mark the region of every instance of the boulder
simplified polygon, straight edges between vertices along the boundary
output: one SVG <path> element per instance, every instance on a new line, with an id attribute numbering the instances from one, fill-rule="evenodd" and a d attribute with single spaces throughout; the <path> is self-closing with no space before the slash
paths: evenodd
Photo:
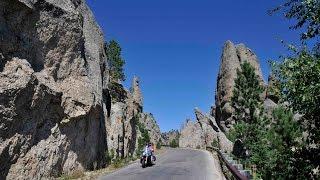
<path id="1" fill-rule="evenodd" d="M 232 149 L 232 154 L 239 158 L 245 158 L 247 153 L 246 154 L 246 149 L 243 143 L 240 139 L 237 139 L 234 144 L 233 151 Z"/>

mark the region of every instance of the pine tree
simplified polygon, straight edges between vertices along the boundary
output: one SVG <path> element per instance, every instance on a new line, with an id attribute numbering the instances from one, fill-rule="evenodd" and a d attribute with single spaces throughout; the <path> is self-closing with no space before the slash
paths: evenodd
<path id="1" fill-rule="evenodd" d="M 256 164 L 259 169 L 264 169 L 263 158 L 265 158 L 269 149 L 267 145 L 264 141 L 266 135 L 267 129 L 268 119 L 263 116 L 263 109 L 261 95 L 264 90 L 260 83 L 253 67 L 247 62 L 241 63 L 241 69 L 237 69 L 237 77 L 235 80 L 235 86 L 231 100 L 231 104 L 235 111 L 236 124 L 234 125 L 233 129 L 230 130 L 229 135 L 230 139 L 234 141 L 237 139 L 241 140 L 244 146 L 247 151 L 247 154 L 242 154 L 236 155 L 240 158 L 246 163 Z"/>
<path id="2" fill-rule="evenodd" d="M 236 121 L 243 121 L 247 123 L 254 123 L 256 119 L 257 113 L 261 112 L 262 102 L 260 95 L 263 93 L 263 88 L 260 83 L 256 74 L 253 66 L 247 62 L 241 63 L 241 69 L 237 71 L 237 77 L 235 80 L 235 87 L 233 91 L 233 96 L 231 100 L 233 107 L 236 113 Z"/>
<path id="3" fill-rule="evenodd" d="M 235 111 L 236 124 L 229 134 L 232 140 L 239 139 L 243 142 L 247 149 L 254 145 L 257 141 L 259 132 L 262 127 L 262 123 L 266 123 L 264 118 L 262 116 L 263 107 L 262 106 L 262 101 L 260 96 L 263 91 L 263 88 L 260 83 L 253 67 L 249 62 L 245 62 L 241 64 L 241 69 L 237 69 L 237 77 L 235 80 L 235 86 L 233 91 L 233 95 L 231 99 L 231 104 Z"/>
<path id="4" fill-rule="evenodd" d="M 118 82 L 120 79 L 120 81 L 124 81 L 125 80 L 125 76 L 123 68 L 124 64 L 125 66 L 125 62 L 124 60 L 121 56 L 121 48 L 119 44 L 114 40 L 112 40 L 108 43 L 107 41 L 105 44 L 105 50 L 109 64 L 110 71 L 111 81 Z"/>

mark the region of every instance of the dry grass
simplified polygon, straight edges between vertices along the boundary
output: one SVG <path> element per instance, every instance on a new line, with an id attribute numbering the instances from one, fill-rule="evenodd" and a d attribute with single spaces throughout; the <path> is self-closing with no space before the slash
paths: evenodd
<path id="1" fill-rule="evenodd" d="M 84 172 L 80 170 L 75 170 L 77 171 L 73 171 L 72 173 L 67 175 L 63 175 L 59 178 L 57 179 L 60 180 L 67 180 L 78 179 L 82 179 L 80 178 L 85 177 L 85 173 Z"/>

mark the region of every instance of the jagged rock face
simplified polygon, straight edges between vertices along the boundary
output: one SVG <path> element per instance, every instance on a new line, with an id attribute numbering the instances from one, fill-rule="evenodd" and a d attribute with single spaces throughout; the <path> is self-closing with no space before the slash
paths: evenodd
<path id="1" fill-rule="evenodd" d="M 234 110 L 231 105 L 231 100 L 233 93 L 233 91 L 235 84 L 234 80 L 237 78 L 237 69 L 239 69 L 241 64 L 246 61 L 250 63 L 254 68 L 257 75 L 260 80 L 262 85 L 264 84 L 263 79 L 262 72 L 260 66 L 259 61 L 256 55 L 248 48 L 243 44 L 234 45 L 231 41 L 227 41 L 224 46 L 222 55 L 221 60 L 220 68 L 217 81 L 217 87 L 215 99 L 216 107 L 215 116 L 217 120 L 218 124 L 222 131 L 226 132 L 230 129 L 235 122 L 233 115 L 234 114 Z"/>
<path id="2" fill-rule="evenodd" d="M 151 142 L 155 143 L 155 144 L 159 142 L 161 138 L 161 134 L 160 129 L 152 114 L 148 113 L 143 113 L 143 105 L 142 94 L 140 89 L 138 76 L 133 78 L 132 84 L 131 91 L 126 90 L 121 84 L 115 82 L 109 83 L 108 90 L 109 88 L 111 99 L 111 111 L 110 118 L 106 121 L 107 141 L 107 149 L 110 153 L 112 151 L 117 155 L 114 158 L 118 157 L 123 158 L 135 155 L 137 150 L 138 144 L 137 140 L 141 137 L 141 133 L 137 127 L 137 123 L 139 122 L 145 125 L 145 128 L 148 130 Z"/>
<path id="3" fill-rule="evenodd" d="M 140 115 L 139 122 L 145 125 L 145 127 L 148 131 L 150 137 L 150 141 L 155 144 L 157 144 L 161 139 L 161 134 L 160 129 L 155 119 L 151 113 L 141 113 Z"/>
<path id="4" fill-rule="evenodd" d="M 233 144 L 220 129 L 216 122 L 215 118 L 207 114 L 202 113 L 199 109 L 195 108 L 195 114 L 197 119 L 196 123 L 189 120 L 187 120 L 186 124 L 182 127 L 180 136 L 179 141 L 179 147 L 199 148 L 204 149 L 207 147 L 217 147 L 224 152 L 231 152 L 233 148 Z"/>
<path id="5" fill-rule="evenodd" d="M 204 133 L 205 141 L 206 146 L 209 147 L 215 146 L 215 143 L 217 143 L 219 149 L 224 152 L 231 152 L 233 148 L 233 143 L 226 137 L 225 133 L 221 131 L 221 130 L 217 124 L 215 118 L 207 114 L 202 113 L 199 109 L 195 109 L 195 112 L 197 120 L 201 125 L 202 129 Z"/>
<path id="6" fill-rule="evenodd" d="M 127 104 L 120 102 L 118 102 L 111 105 L 111 115 L 110 122 L 106 122 L 107 138 L 107 148 L 110 152 L 112 149 L 114 153 L 115 152 L 116 157 L 124 158 L 125 157 L 132 156 L 135 149 L 136 129 L 136 128 L 133 117 L 128 116 L 128 110 L 130 109 Z"/>
<path id="7" fill-rule="evenodd" d="M 211 143 L 214 141 L 218 141 L 217 136 L 217 132 L 219 132 L 219 130 L 217 126 L 216 125 L 215 126 L 213 121 L 201 112 L 200 111 L 200 110 L 196 108 L 195 110 L 195 114 L 198 122 L 200 125 L 204 135 L 205 146 L 211 146 Z"/>
<path id="8" fill-rule="evenodd" d="M 258 57 L 254 54 L 252 50 L 248 48 L 243 44 L 242 43 L 237 45 L 236 46 L 236 50 L 238 58 L 240 63 L 242 63 L 246 61 L 252 65 L 252 66 L 255 70 L 256 75 L 257 75 L 260 82 L 261 82 L 263 86 L 264 84 L 263 76 L 262 71 L 260 65 L 260 63 Z"/>
<path id="9" fill-rule="evenodd" d="M 272 73 L 270 76 L 269 74 L 268 80 L 268 84 L 266 90 L 266 98 L 271 100 L 276 103 L 278 103 L 278 102 L 280 98 L 280 89 L 279 85 L 280 86 L 279 82 Z"/>
<path id="10" fill-rule="evenodd" d="M 112 104 L 111 105 L 111 111 L 110 118 L 106 121 L 107 143 L 107 149 L 109 152 L 113 151 L 116 155 L 114 158 L 118 157 L 121 158 L 127 157 L 133 154 L 135 150 L 136 128 L 135 122 L 137 117 L 140 112 L 140 108 L 138 108 L 134 102 L 133 98 L 129 91 L 126 90 L 121 84 L 115 83 L 111 83 L 109 86 Z"/>
<path id="11" fill-rule="evenodd" d="M 124 151 L 124 141 L 125 131 L 124 126 L 126 119 L 126 104 L 121 102 L 118 102 L 111 105 L 111 115 L 110 122 L 106 122 L 107 140 L 107 144 L 108 150 L 112 150 L 116 153 L 116 157 L 123 157 L 125 156 Z"/>
<path id="12" fill-rule="evenodd" d="M 61 1 L 43 0 L 39 1 L 23 0 L 0 0 L 0 52 L 1 56 L 0 73 L 0 179 L 36 179 L 59 176 L 63 173 L 69 173 L 76 170 L 92 170 L 104 166 L 105 134 L 104 114 L 103 109 L 109 110 L 108 90 L 103 90 L 103 80 L 108 78 L 105 69 L 104 40 L 101 30 L 95 22 L 91 12 L 83 0 L 69 0 Z"/>
<path id="13" fill-rule="evenodd" d="M 216 117 L 216 107 L 215 106 L 211 106 L 210 111 L 210 116 L 215 117 Z"/>
<path id="14" fill-rule="evenodd" d="M 205 139 L 204 134 L 199 123 L 198 122 L 194 122 L 190 120 L 187 120 L 180 131 L 179 143 L 179 147 L 186 148 L 190 148 L 205 149 Z"/>
<path id="15" fill-rule="evenodd" d="M 265 114 L 269 117 L 272 117 L 273 110 L 277 107 L 277 104 L 270 99 L 266 98 L 268 99 L 265 99 L 263 106 L 264 106 L 264 110 Z"/>
<path id="16" fill-rule="evenodd" d="M 161 140 L 163 145 L 169 146 L 172 141 L 178 139 L 179 139 L 180 135 L 179 131 L 177 130 L 172 130 L 168 132 L 166 132 L 161 134 Z"/>

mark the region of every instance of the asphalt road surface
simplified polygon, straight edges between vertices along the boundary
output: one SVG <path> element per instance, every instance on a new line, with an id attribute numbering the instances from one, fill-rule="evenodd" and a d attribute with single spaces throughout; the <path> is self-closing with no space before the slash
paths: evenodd
<path id="1" fill-rule="evenodd" d="M 155 165 L 151 167 L 142 168 L 139 162 L 134 163 L 124 168 L 110 174 L 102 176 L 98 179 L 103 180 L 216 180 L 225 179 L 220 169 L 219 160 L 214 158 L 210 153 L 206 151 L 187 149 L 169 149 L 162 154 L 157 157 L 157 161 Z"/>

